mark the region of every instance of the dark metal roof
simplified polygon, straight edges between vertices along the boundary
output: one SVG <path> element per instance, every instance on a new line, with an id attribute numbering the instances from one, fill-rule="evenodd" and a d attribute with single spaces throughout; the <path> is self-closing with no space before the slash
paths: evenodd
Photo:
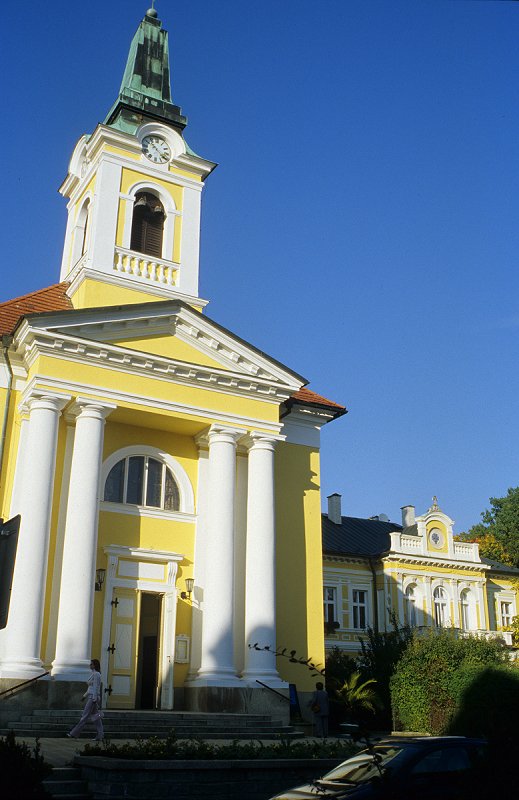
<path id="1" fill-rule="evenodd" d="M 377 556 L 388 550 L 390 546 L 390 532 L 402 531 L 402 526 L 396 523 L 377 520 L 342 516 L 340 525 L 330 521 L 327 514 L 322 514 L 322 528 L 323 550 L 324 554 L 367 556 Z"/>

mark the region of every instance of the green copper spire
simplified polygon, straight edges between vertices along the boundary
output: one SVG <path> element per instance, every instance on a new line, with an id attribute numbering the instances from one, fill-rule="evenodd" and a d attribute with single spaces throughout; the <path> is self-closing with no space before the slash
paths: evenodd
<path id="1" fill-rule="evenodd" d="M 131 132 L 142 122 L 143 117 L 160 120 L 182 130 L 187 123 L 187 119 L 181 114 L 181 109 L 172 103 L 171 96 L 168 38 L 168 32 L 163 29 L 155 8 L 150 8 L 139 26 L 131 44 L 118 98 L 105 120 L 105 124 Z"/>

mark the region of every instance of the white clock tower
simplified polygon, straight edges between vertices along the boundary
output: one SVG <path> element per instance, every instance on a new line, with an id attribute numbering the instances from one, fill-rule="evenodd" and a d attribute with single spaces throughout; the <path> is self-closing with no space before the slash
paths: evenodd
<path id="1" fill-rule="evenodd" d="M 207 303 L 198 297 L 200 216 L 203 181 L 217 165 L 198 156 L 189 148 L 183 133 L 188 120 L 171 100 L 168 36 L 153 8 L 148 10 L 133 39 L 118 97 L 103 123 L 90 135 L 83 136 L 76 145 L 61 192 L 68 200 L 68 219 L 60 279 L 70 283 L 68 293 L 75 307 L 92 307 L 113 304 L 180 298 L 200 309 Z"/>

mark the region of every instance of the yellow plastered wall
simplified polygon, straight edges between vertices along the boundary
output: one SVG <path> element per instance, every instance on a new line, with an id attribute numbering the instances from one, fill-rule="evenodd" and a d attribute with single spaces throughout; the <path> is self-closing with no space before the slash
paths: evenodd
<path id="1" fill-rule="evenodd" d="M 208 418 L 204 424 L 208 425 L 217 420 L 210 419 L 211 412 L 229 414 L 238 417 L 264 421 L 268 423 L 277 423 L 279 416 L 279 410 L 276 404 L 197 387 L 174 383 L 167 380 L 158 380 L 152 375 L 147 374 L 139 376 L 120 371 L 105 369 L 94 366 L 88 366 L 59 358 L 45 357 L 40 358 L 32 365 L 30 375 L 37 373 L 49 375 L 66 383 L 71 381 L 83 387 L 101 387 L 109 392 L 115 392 L 120 396 L 152 398 L 167 403 L 178 403 L 181 407 L 207 409 Z M 199 416 L 190 416 L 189 412 L 168 412 L 161 409 L 161 413 L 165 419 L 170 417 L 196 420 L 201 425 Z M 131 401 L 117 400 L 118 404 L 122 407 L 132 408 Z M 95 391 L 82 388 L 80 393 L 95 397 Z M 152 399 L 148 410 L 154 411 Z"/>
<path id="2" fill-rule="evenodd" d="M 81 284 L 78 289 L 71 297 L 72 306 L 76 309 L 92 308 L 151 302 L 159 302 L 164 300 L 164 297 L 158 296 L 135 289 L 118 286 L 98 280 L 86 279 Z"/>
<path id="3" fill-rule="evenodd" d="M 123 347 L 166 357 L 182 361 L 213 367 L 220 369 L 227 369 L 221 363 L 202 352 L 191 345 L 181 340 L 173 334 L 168 336 L 164 335 L 160 336 L 150 336 L 146 338 L 136 339 L 117 340 L 116 344 Z"/>
<path id="4" fill-rule="evenodd" d="M 426 526 L 427 546 L 428 550 L 434 553 L 447 553 L 449 544 L 448 537 L 448 532 L 446 527 L 443 522 L 436 520 L 430 520 Z M 443 546 L 440 548 L 433 546 L 433 545 L 430 539 L 430 534 L 433 529 L 439 529 L 443 535 Z"/>
<path id="5" fill-rule="evenodd" d="M 324 664 L 324 642 L 322 592 L 323 579 L 322 570 L 322 550 L 319 452 L 309 447 L 284 443 L 277 445 L 275 458 L 277 534 L 277 646 L 296 651 L 298 656 L 312 658 L 314 662 Z M 279 671 L 284 680 L 295 683 L 300 691 L 312 691 L 316 682 L 309 670 L 281 658 L 277 660 Z"/>

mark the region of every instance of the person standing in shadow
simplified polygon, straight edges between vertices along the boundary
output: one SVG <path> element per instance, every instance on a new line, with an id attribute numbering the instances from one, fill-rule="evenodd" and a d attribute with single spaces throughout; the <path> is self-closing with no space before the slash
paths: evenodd
<path id="1" fill-rule="evenodd" d="M 104 734 L 102 722 L 101 701 L 101 685 L 100 662 L 96 659 L 92 659 L 90 663 L 91 674 L 87 682 L 87 690 L 83 696 L 86 702 L 81 718 L 77 724 L 67 735 L 70 738 L 78 738 L 80 733 L 85 725 L 89 722 L 95 723 L 96 729 L 96 735 L 93 741 L 100 741 L 104 739 Z"/>
<path id="2" fill-rule="evenodd" d="M 316 736 L 322 738 L 327 738 L 328 734 L 329 708 L 329 700 L 328 695 L 324 687 L 322 682 L 317 682 L 315 691 L 313 693 L 309 704 L 314 716 L 314 721 Z"/>

